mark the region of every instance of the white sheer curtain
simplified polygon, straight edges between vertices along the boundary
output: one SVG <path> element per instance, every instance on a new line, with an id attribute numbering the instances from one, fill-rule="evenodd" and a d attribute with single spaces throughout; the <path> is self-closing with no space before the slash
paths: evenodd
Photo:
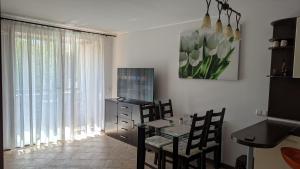
<path id="1" fill-rule="evenodd" d="M 17 22 L 2 20 L 1 25 L 3 92 L 4 120 L 4 149 L 10 149 L 27 145 L 38 145 L 42 143 L 56 142 L 58 140 L 70 140 L 85 137 L 89 135 L 99 134 L 103 126 L 104 114 L 104 53 L 103 44 L 106 38 L 99 35 L 69 31 Z"/>

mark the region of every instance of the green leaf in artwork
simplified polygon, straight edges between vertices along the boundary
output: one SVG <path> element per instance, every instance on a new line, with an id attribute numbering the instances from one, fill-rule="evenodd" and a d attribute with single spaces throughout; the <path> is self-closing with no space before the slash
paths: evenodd
<path id="1" fill-rule="evenodd" d="M 215 56 L 212 56 L 212 60 L 210 66 L 210 67 L 206 76 L 208 80 L 209 79 L 210 79 L 213 73 L 217 71 L 220 59 L 217 55 L 213 55 Z"/>
<path id="2" fill-rule="evenodd" d="M 236 48 L 232 48 L 228 53 L 220 62 L 218 66 L 218 69 L 212 74 L 211 79 L 218 79 L 219 77 L 225 70 L 228 66 L 230 62 L 229 60 L 228 60 L 231 55 L 235 49 Z"/>

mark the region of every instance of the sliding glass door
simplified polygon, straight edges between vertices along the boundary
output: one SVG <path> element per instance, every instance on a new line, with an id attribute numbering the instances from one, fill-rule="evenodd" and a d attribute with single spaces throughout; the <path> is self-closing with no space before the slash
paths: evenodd
<path id="1" fill-rule="evenodd" d="M 98 134 L 103 126 L 104 114 L 104 49 L 105 37 L 98 35 L 63 30 L 28 24 L 2 20 L 1 25 L 3 93 L 4 121 L 4 149 L 10 149 L 27 145 L 37 145 L 44 143 L 55 142 L 59 140 L 70 140 Z"/>

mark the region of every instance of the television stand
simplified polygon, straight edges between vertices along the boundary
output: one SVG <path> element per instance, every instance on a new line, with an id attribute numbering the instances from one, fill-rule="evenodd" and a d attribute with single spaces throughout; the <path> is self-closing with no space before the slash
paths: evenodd
<path id="1" fill-rule="evenodd" d="M 105 134 L 109 136 L 124 142 L 132 145 L 137 146 L 137 126 L 140 122 L 141 124 L 140 111 L 140 105 L 148 104 L 152 102 L 140 101 L 142 100 L 126 99 L 121 101 L 116 98 L 111 98 L 109 99 L 105 99 Z"/>

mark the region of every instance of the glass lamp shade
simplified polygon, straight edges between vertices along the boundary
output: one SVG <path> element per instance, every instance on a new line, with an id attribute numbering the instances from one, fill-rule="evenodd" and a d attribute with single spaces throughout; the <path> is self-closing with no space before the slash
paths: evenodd
<path id="1" fill-rule="evenodd" d="M 235 31 L 235 36 L 234 34 L 235 40 L 240 40 L 241 36 L 241 34 L 239 29 L 238 27 Z"/>
<path id="2" fill-rule="evenodd" d="M 227 37 L 232 37 L 233 36 L 233 32 L 232 28 L 230 24 L 229 23 L 224 31 L 224 35 Z"/>
<path id="3" fill-rule="evenodd" d="M 218 33 L 222 33 L 223 31 L 223 27 L 222 22 L 219 18 L 216 23 L 215 31 Z"/>
<path id="4" fill-rule="evenodd" d="M 208 14 L 206 14 L 203 19 L 203 20 L 201 28 L 204 29 L 204 28 L 209 29 L 211 28 L 211 22 L 210 15 Z"/>

